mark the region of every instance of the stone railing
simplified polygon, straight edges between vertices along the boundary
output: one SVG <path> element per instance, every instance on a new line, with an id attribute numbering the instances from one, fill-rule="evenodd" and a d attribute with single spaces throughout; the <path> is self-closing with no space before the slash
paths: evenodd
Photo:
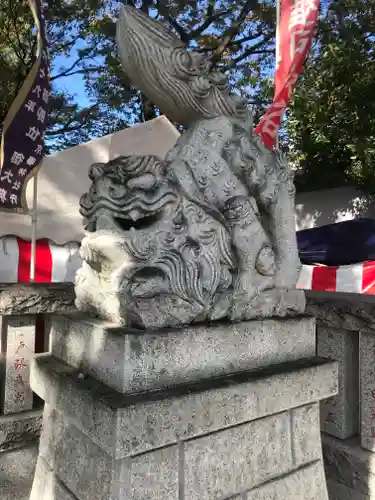
<path id="1" fill-rule="evenodd" d="M 317 355 L 337 360 L 339 367 L 339 393 L 321 404 L 321 429 L 323 433 L 323 444 L 327 476 L 330 493 L 330 500 L 366 500 L 375 497 L 375 487 L 369 479 L 374 472 L 375 448 L 375 297 L 355 294 L 316 292 L 307 292 L 307 312 L 316 317 L 317 331 Z"/>
<path id="2" fill-rule="evenodd" d="M 0 348 L 0 452 L 6 450 L 24 446 L 36 440 L 40 434 L 42 403 L 30 388 L 30 365 L 34 354 L 49 351 L 49 334 L 48 319 L 50 314 L 57 313 L 71 313 L 75 310 L 73 285 L 68 283 L 48 284 L 0 284 L 0 305 L 1 325 Z"/>

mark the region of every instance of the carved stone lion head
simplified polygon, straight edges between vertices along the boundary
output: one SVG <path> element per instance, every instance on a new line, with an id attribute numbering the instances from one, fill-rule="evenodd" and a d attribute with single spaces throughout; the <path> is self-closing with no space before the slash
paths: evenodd
<path id="1" fill-rule="evenodd" d="M 85 217 L 88 233 L 82 244 L 82 256 L 85 263 L 80 271 L 76 286 L 77 304 L 80 310 L 93 310 L 92 304 L 106 316 L 106 310 L 113 309 L 114 300 L 118 302 L 118 318 L 125 318 L 128 323 L 142 327 L 159 327 L 190 323 L 209 317 L 219 317 L 227 312 L 229 302 L 222 299 L 232 284 L 233 259 L 229 235 L 222 224 L 178 191 L 165 173 L 166 164 L 153 156 L 134 156 L 130 157 L 120 157 L 106 164 L 95 164 L 91 166 L 89 174 L 92 181 L 91 189 L 81 197 L 81 214 Z M 113 304 L 106 308 L 105 303 L 109 299 Z M 174 312 L 178 310 L 178 318 Z"/>
<path id="2" fill-rule="evenodd" d="M 89 170 L 89 176 L 92 182 L 89 191 L 80 198 L 80 212 L 85 220 L 86 230 L 95 231 L 99 220 L 104 215 L 109 216 L 118 230 L 127 230 L 140 226 L 149 225 L 161 215 L 164 208 L 176 201 L 177 195 L 167 183 L 164 174 L 164 163 L 154 156 L 120 156 L 106 164 L 102 163 L 92 164 Z"/>

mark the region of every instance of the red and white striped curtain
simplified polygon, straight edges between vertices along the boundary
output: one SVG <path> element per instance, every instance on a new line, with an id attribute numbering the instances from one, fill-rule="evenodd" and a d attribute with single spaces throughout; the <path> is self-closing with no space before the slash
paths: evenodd
<path id="1" fill-rule="evenodd" d="M 297 285 L 298 289 L 345 292 L 375 295 L 375 262 L 367 262 L 346 266 L 313 266 L 303 265 Z M 36 265 L 35 282 L 73 282 L 75 273 L 82 263 L 79 253 L 79 243 L 69 243 L 65 245 L 58 245 L 47 239 L 37 241 L 36 250 Z M 30 282 L 31 243 L 13 236 L 8 236 L 0 239 L 0 283 L 26 283 Z"/>
<path id="2" fill-rule="evenodd" d="M 68 243 L 64 245 L 58 245 L 47 239 L 39 239 L 36 244 L 35 282 L 39 283 L 62 282 L 73 282 L 76 270 L 81 266 L 81 259 L 79 255 L 79 243 Z M 5 283 L 30 283 L 30 278 L 31 246 L 31 242 L 19 238 L 14 236 L 6 236 L 0 239 L 0 282 Z"/>
<path id="3" fill-rule="evenodd" d="M 371 295 L 375 295 L 375 262 L 369 261 L 370 262 L 361 263 L 345 266 L 312 266 L 304 265 L 298 281 L 297 288 L 308 290 L 316 290 L 332 292 L 340 292 L 355 293 Z"/>

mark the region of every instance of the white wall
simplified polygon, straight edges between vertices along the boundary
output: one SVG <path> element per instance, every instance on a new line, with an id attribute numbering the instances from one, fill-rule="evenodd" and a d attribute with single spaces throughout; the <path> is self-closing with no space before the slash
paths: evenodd
<path id="1" fill-rule="evenodd" d="M 121 154 L 154 154 L 162 158 L 175 143 L 179 135 L 178 130 L 163 116 L 150 121 L 60 152 L 45 159 L 38 177 L 38 215 L 37 238 L 47 238 L 58 244 L 81 240 L 84 234 L 81 217 L 79 213 L 79 198 L 89 188 L 88 167 L 95 162 L 106 162 Z M 296 196 L 296 229 L 300 230 L 364 216 L 375 218 L 375 204 L 373 200 L 354 188 L 349 187 L 301 194 Z M 27 240 L 31 239 L 31 225 L 30 216 L 1 212 L 0 217 L 0 237 L 10 234 Z M 27 188 L 27 198 L 30 209 L 32 205 L 33 181 L 30 181 Z"/>
<path id="2" fill-rule="evenodd" d="M 81 241 L 83 234 L 82 220 L 79 211 L 79 197 L 88 190 L 91 182 L 88 177 L 88 169 L 91 164 L 97 162 L 107 162 L 119 155 L 142 154 L 153 154 L 163 158 L 168 150 L 174 145 L 179 135 L 178 131 L 173 126 L 165 117 L 160 117 L 153 120 L 66 150 L 50 156 L 45 159 L 38 177 L 38 215 L 37 238 L 47 238 L 59 244 L 63 244 L 70 241 Z M 31 227 L 30 216 L 2 212 L 0 216 L 0 236 L 12 234 L 27 240 L 31 239 Z M 29 208 L 32 208 L 33 180 L 27 185 L 27 197 Z"/>
<path id="3" fill-rule="evenodd" d="M 367 196 L 360 191 L 353 187 L 341 188 L 304 193 L 296 195 L 296 230 L 306 229 L 357 218 L 364 217 L 375 219 L 375 201 L 369 196 Z"/>

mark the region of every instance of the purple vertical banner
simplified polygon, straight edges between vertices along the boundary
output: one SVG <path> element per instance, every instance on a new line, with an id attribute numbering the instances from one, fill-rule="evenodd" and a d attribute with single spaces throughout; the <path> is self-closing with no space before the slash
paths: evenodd
<path id="1" fill-rule="evenodd" d="M 0 154 L 0 211 L 8 211 L 24 213 L 29 212 L 26 200 L 26 188 L 28 181 L 39 171 L 44 154 L 44 140 L 47 121 L 48 106 L 51 90 L 49 75 L 49 61 L 47 49 L 47 42 L 45 21 L 40 0 L 28 0 L 36 24 L 38 41 L 36 57 L 30 72 L 7 114 L 3 126 Z"/>

